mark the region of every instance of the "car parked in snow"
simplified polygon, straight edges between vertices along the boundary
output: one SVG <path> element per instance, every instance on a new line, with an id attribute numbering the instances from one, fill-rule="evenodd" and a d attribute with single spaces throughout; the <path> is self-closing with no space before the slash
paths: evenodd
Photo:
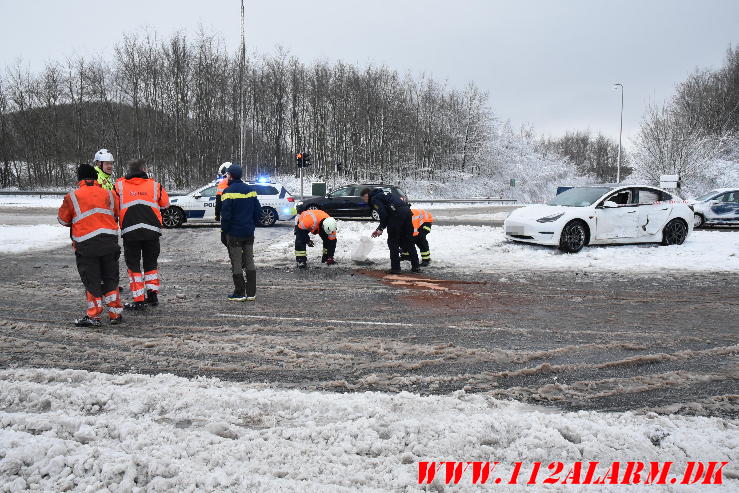
<path id="1" fill-rule="evenodd" d="M 739 225 L 739 188 L 724 188 L 711 191 L 690 202 L 694 210 L 694 228 L 698 228 L 706 225 Z"/>
<path id="2" fill-rule="evenodd" d="M 693 229 L 693 211 L 685 202 L 660 189 L 644 185 L 595 185 L 574 187 L 559 194 L 545 205 L 533 205 L 513 210 L 504 223 L 504 230 L 507 238 L 515 241 L 555 246 L 568 253 L 578 252 L 586 245 L 616 244 L 658 242 L 664 245 L 682 244 Z"/>
<path id="3" fill-rule="evenodd" d="M 170 228 L 178 227 L 187 222 L 200 222 L 215 221 L 215 211 L 217 182 L 212 182 L 185 195 L 170 197 L 170 207 L 162 211 L 162 221 L 165 227 Z M 261 226 L 272 226 L 278 221 L 290 221 L 296 216 L 295 201 L 286 188 L 279 183 L 260 182 L 247 182 L 256 190 L 262 209 L 262 219 Z"/>
<path id="4" fill-rule="evenodd" d="M 379 221 L 379 216 L 376 210 L 370 208 L 360 195 L 362 189 L 367 188 L 373 189 L 380 188 L 387 192 L 389 192 L 407 203 L 408 201 L 407 197 L 398 187 L 384 184 L 350 184 L 332 191 L 322 196 L 308 198 L 298 203 L 297 208 L 300 211 L 311 209 L 320 209 L 335 217 L 370 217 L 374 220 Z"/>

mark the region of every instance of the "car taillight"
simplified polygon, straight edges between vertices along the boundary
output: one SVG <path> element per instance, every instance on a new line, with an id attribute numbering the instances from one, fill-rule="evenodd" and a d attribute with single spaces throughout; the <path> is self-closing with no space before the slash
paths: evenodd
<path id="1" fill-rule="evenodd" d="M 295 201 L 293 197 L 287 197 L 287 201 L 289 202 L 293 202 Z"/>

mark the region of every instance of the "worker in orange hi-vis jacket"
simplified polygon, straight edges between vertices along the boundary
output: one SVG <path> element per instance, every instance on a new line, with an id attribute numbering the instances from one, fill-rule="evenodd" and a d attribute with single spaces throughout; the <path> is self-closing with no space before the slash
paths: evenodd
<path id="1" fill-rule="evenodd" d="M 158 267 L 158 258 L 160 251 L 160 240 L 162 225 L 161 209 L 169 208 L 169 197 L 163 186 L 148 175 L 146 163 L 142 158 L 128 162 L 128 174 L 116 181 L 115 190 L 120 201 L 120 224 L 123 241 L 124 257 L 127 266 L 131 293 L 133 297 L 132 303 L 125 303 L 125 309 L 141 310 L 148 306 L 157 306 L 160 283 Z"/>
<path id="2" fill-rule="evenodd" d="M 306 246 L 314 246 L 313 242 L 310 238 L 309 234 L 317 234 L 321 237 L 323 244 L 322 262 L 331 265 L 335 264 L 334 256 L 337 241 L 336 237 L 337 223 L 335 219 L 325 212 L 321 210 L 316 209 L 314 210 L 306 210 L 296 217 L 295 236 L 295 255 L 298 268 L 307 268 L 307 253 Z"/>
<path id="3" fill-rule="evenodd" d="M 429 244 L 426 236 L 430 233 L 433 220 L 433 216 L 427 211 L 420 209 L 411 209 L 413 229 L 413 235 L 412 239 L 414 244 L 418 247 L 421 259 L 421 266 L 424 267 L 429 265 L 431 261 Z M 410 260 L 408 251 L 402 253 L 403 260 Z"/>
<path id="4" fill-rule="evenodd" d="M 118 287 L 119 279 L 118 260 L 120 256 L 120 248 L 118 244 L 119 229 L 117 219 L 120 211 L 118 198 L 112 191 L 103 189 L 97 181 L 97 172 L 91 165 L 83 164 L 78 169 L 79 188 L 66 195 L 58 212 L 58 221 L 63 225 L 69 227 L 78 271 L 86 290 L 87 310 L 83 318 L 75 320 L 75 325 L 82 327 L 100 327 L 104 303 L 107 307 L 111 324 L 119 324 L 122 320 L 122 306 Z"/>

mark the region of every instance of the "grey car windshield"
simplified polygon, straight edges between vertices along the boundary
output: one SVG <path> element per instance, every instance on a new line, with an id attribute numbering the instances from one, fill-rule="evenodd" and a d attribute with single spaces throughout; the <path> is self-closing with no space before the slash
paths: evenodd
<path id="1" fill-rule="evenodd" d="M 550 205 L 554 205 L 578 207 L 585 207 L 591 205 L 602 196 L 612 189 L 608 187 L 574 187 L 556 196 L 546 204 Z"/>

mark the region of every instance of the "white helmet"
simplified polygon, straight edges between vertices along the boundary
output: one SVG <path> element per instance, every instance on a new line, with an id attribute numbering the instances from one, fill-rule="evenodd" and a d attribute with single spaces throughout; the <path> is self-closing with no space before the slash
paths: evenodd
<path id="1" fill-rule="evenodd" d="M 324 220 L 322 226 L 325 233 L 327 234 L 331 234 L 336 232 L 337 230 L 337 221 L 333 217 L 329 217 L 325 219 Z"/>
<path id="2" fill-rule="evenodd" d="M 94 159 L 97 162 L 113 162 L 115 161 L 113 156 L 111 152 L 106 149 L 100 149 L 100 150 L 96 152 Z"/>
<path id="3" fill-rule="evenodd" d="M 227 171 L 232 164 L 231 162 L 225 162 L 219 167 L 218 174 L 221 175 L 225 175 Z"/>

